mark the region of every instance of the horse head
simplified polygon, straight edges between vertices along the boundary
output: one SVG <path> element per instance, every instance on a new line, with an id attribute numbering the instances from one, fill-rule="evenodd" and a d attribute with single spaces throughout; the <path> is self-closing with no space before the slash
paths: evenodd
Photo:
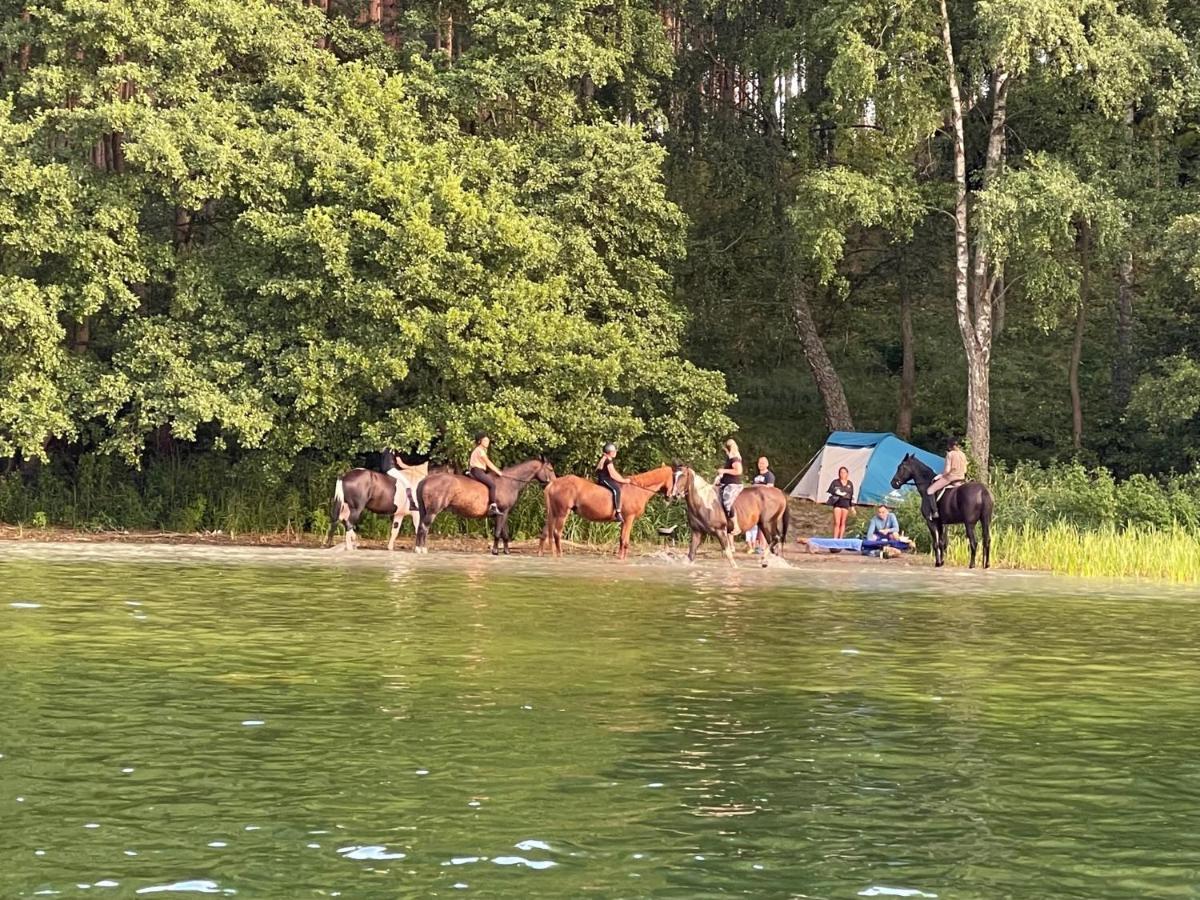
<path id="1" fill-rule="evenodd" d="M 693 474 L 691 469 L 678 460 L 674 460 L 671 465 L 672 475 L 671 484 L 669 490 L 666 495 L 668 499 L 673 499 L 685 495 L 690 485 L 690 479 L 684 477 L 689 476 Z"/>
<path id="2" fill-rule="evenodd" d="M 906 483 L 913 480 L 914 476 L 911 463 L 912 457 L 912 453 L 907 453 L 901 461 L 891 481 L 891 485 L 893 489 L 898 489 Z"/>
<path id="3" fill-rule="evenodd" d="M 535 473 L 534 477 L 542 484 L 547 484 L 556 478 L 555 470 L 546 455 L 542 454 L 539 458 L 541 464 Z"/>

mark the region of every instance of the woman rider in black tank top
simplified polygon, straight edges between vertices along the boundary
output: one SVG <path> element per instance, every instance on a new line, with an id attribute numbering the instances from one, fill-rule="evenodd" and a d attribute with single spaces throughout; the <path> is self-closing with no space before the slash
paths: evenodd
<path id="1" fill-rule="evenodd" d="M 623 517 L 621 511 L 621 483 L 613 479 L 613 460 L 616 454 L 616 445 L 609 443 L 604 446 L 602 455 L 595 468 L 595 476 L 597 483 L 609 490 L 613 494 L 614 521 L 623 522 Z"/>

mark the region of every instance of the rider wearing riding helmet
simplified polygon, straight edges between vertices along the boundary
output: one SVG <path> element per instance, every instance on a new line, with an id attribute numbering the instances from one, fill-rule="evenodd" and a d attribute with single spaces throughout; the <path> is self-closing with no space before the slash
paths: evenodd
<path id="1" fill-rule="evenodd" d="M 617 454 L 617 446 L 610 442 L 604 445 L 602 454 L 595 468 L 595 475 L 597 483 L 608 489 L 613 494 L 614 522 L 624 522 L 621 510 L 621 485 L 630 483 L 629 479 L 623 476 L 616 470 L 614 462 Z"/>
<path id="2" fill-rule="evenodd" d="M 968 463 L 966 455 L 961 449 L 958 440 L 953 438 L 948 441 L 944 470 L 930 484 L 926 491 L 929 500 L 923 500 L 930 518 L 938 518 L 937 502 L 934 498 L 943 489 L 966 481 Z"/>
<path id="3" fill-rule="evenodd" d="M 475 435 L 475 446 L 470 455 L 467 475 L 485 486 L 488 492 L 488 515 L 494 516 L 499 514 L 496 498 L 496 482 L 493 476 L 502 476 L 502 472 L 489 460 L 487 451 L 490 445 L 490 437 L 484 432 L 480 432 Z"/>

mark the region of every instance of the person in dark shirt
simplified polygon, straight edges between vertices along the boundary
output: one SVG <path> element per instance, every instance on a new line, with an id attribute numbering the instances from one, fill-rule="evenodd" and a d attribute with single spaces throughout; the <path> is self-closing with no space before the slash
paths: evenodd
<path id="1" fill-rule="evenodd" d="M 838 473 L 838 478 L 831 483 L 828 490 L 829 498 L 827 502 L 833 507 L 833 538 L 838 539 L 844 538 L 847 520 L 852 507 L 855 490 L 853 483 L 849 479 L 849 473 L 847 467 L 840 467 Z"/>
<path id="2" fill-rule="evenodd" d="M 770 471 L 768 459 L 764 456 L 757 459 L 757 470 L 752 479 L 752 486 L 775 486 L 775 474 Z M 766 547 L 766 542 L 758 527 L 754 526 L 745 532 L 745 538 L 752 552 L 762 554 Z"/>
<path id="3" fill-rule="evenodd" d="M 757 485 L 761 485 L 774 486 L 776 481 L 775 474 L 769 469 L 769 460 L 764 456 L 757 459 L 757 471 L 752 480 L 752 484 Z"/>

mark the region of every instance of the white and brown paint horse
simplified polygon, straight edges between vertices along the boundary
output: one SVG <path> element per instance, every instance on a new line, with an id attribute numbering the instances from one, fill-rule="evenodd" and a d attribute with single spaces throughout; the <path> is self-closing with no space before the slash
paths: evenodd
<path id="1" fill-rule="evenodd" d="M 683 496 L 686 502 L 687 516 L 691 537 L 688 556 L 689 561 L 694 561 L 699 546 L 705 536 L 716 537 L 731 566 L 736 566 L 734 559 L 734 536 L 757 526 L 774 554 L 782 558 L 782 546 L 786 539 L 790 518 L 786 494 L 774 486 L 752 485 L 744 487 L 733 503 L 735 530 L 731 533 L 728 529 L 728 521 L 721 503 L 718 488 L 700 477 L 690 467 L 676 466 L 677 476 L 671 496 Z M 761 563 L 765 568 L 768 564 L 765 554 Z"/>
<path id="2" fill-rule="evenodd" d="M 416 501 L 416 489 L 428 475 L 429 463 L 402 469 L 399 479 L 377 471 L 361 468 L 351 469 L 337 479 L 331 504 L 329 530 L 323 543 L 327 546 L 338 524 L 345 526 L 345 550 L 353 550 L 358 544 L 357 526 L 364 512 L 369 511 L 392 519 L 387 550 L 393 550 L 405 515 L 411 515 L 415 535 L 420 525 L 420 516 Z M 399 507 L 395 501 L 398 495 L 402 499 Z"/>

